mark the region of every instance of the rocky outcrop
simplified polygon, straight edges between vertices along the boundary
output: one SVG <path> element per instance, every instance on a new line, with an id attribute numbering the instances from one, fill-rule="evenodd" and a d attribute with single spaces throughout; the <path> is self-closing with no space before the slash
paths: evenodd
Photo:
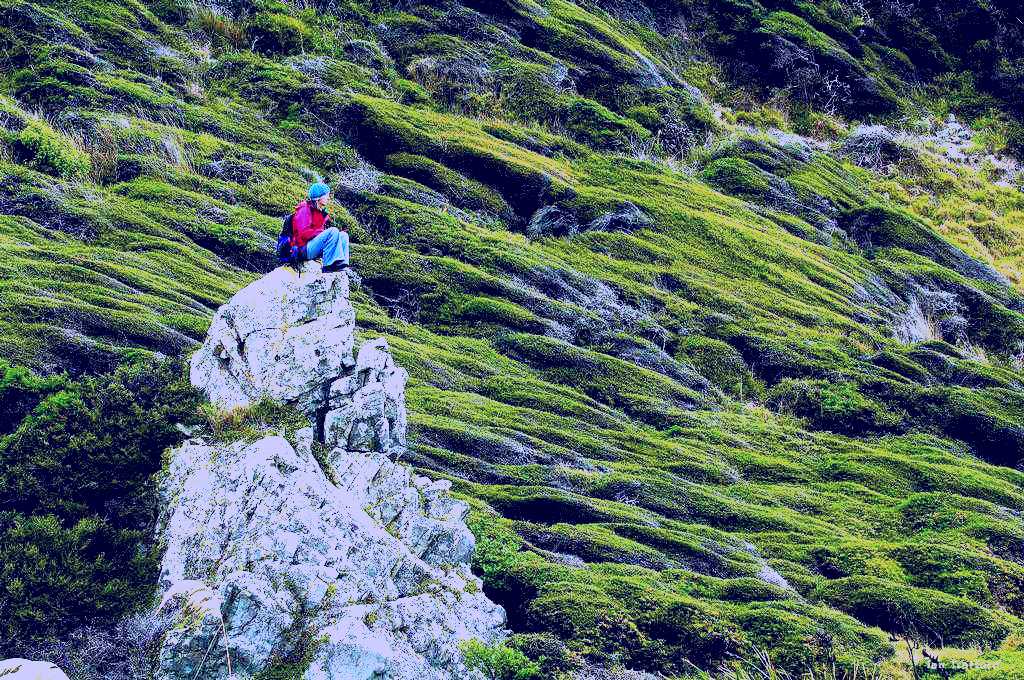
<path id="1" fill-rule="evenodd" d="M 249 405 L 263 398 L 300 404 L 306 410 L 323 404 L 325 386 L 354 367 L 353 352 L 355 313 L 349 301 L 349 278 L 345 275 L 323 275 L 315 261 L 304 263 L 300 272 L 283 266 L 242 289 L 216 312 L 204 343 L 194 355 L 191 364 L 191 382 L 204 391 L 215 405 L 225 409 Z"/>
<path id="2" fill-rule="evenodd" d="M 203 390 L 214 404 L 226 410 L 248 406 L 264 398 L 297 406 L 313 420 L 317 438 L 329 447 L 339 444 L 344 449 L 398 451 L 405 445 L 406 418 L 403 393 L 407 372 L 395 365 L 383 338 L 363 344 L 353 359 L 355 316 L 349 300 L 349 275 L 320 273 L 318 262 L 306 262 L 300 271 L 282 266 L 242 290 L 217 311 L 203 346 L 193 355 L 190 372 L 192 383 Z"/>
<path id="3" fill-rule="evenodd" d="M 475 540 L 464 523 L 469 506 L 449 496 L 450 483 L 420 477 L 391 459 L 405 449 L 405 371 L 395 365 L 383 338 L 364 343 L 353 358 L 354 315 L 348 300 L 348 278 L 343 274 L 322 274 L 314 264 L 299 272 L 281 268 L 244 289 L 218 311 L 206 341 L 192 361 L 192 380 L 219 406 L 238 409 L 266 397 L 294 405 L 311 417 L 311 425 L 288 439 L 278 435 L 223 445 L 194 438 L 174 451 L 161 487 L 160 536 L 167 546 L 161 569 L 161 609 L 177 620 L 160 650 L 160 679 L 243 678 L 286 666 L 295 676 L 311 679 L 438 680 L 474 677 L 465 669 L 458 644 L 473 637 L 493 642 L 503 636 L 504 611 L 483 595 L 480 582 L 469 570 Z"/>

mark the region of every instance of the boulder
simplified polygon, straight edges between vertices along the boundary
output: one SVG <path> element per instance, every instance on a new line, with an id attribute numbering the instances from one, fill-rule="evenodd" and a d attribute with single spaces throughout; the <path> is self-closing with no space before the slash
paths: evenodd
<path id="1" fill-rule="evenodd" d="M 471 638 L 501 640 L 505 613 L 482 593 L 481 583 L 469 570 L 475 539 L 463 522 L 469 507 L 449 496 L 450 483 L 418 477 L 382 452 L 331 451 L 333 484 L 312 454 L 312 429 L 301 432 L 295 445 L 276 435 L 251 443 L 211 446 L 193 439 L 175 451 L 162 487 L 161 537 L 167 547 L 161 568 L 162 612 L 174 615 L 176 622 L 160 650 L 160 679 L 225 678 L 229 661 L 236 678 L 250 678 L 282 658 L 307 655 L 313 659 L 307 678 L 371 678 L 444 680 L 468 677 L 458 644 Z"/>
<path id="2" fill-rule="evenodd" d="M 0 661 L 0 676 L 5 680 L 69 680 L 67 675 L 55 665 L 47 662 L 29 660 L 16 658 Z"/>
<path id="3" fill-rule="evenodd" d="M 330 385 L 327 402 L 328 410 L 323 414 L 323 442 L 329 447 L 340 446 L 349 451 L 386 451 L 398 453 L 404 450 L 407 417 L 404 402 L 404 391 L 407 378 L 407 372 L 394 364 L 386 340 L 380 338 L 360 346 L 353 372 L 337 379 Z"/>
<path id="4" fill-rule="evenodd" d="M 354 365 L 353 352 L 354 311 L 348 300 L 349 279 L 346 273 L 323 274 L 317 262 L 306 262 L 299 271 L 289 267 L 280 267 L 240 291 L 217 311 L 203 344 L 193 357 L 190 370 L 192 383 L 202 389 L 213 403 L 225 410 L 249 405 L 263 398 L 298 404 L 313 413 L 320 404 L 322 389 Z"/>

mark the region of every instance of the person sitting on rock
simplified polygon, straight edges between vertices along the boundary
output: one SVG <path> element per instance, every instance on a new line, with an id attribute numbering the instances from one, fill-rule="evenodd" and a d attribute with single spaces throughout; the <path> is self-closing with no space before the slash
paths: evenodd
<path id="1" fill-rule="evenodd" d="M 329 185 L 317 182 L 310 187 L 307 200 L 301 202 L 296 207 L 292 222 L 293 245 L 300 248 L 305 247 L 307 259 L 322 258 L 323 272 L 338 272 L 349 266 L 349 238 L 345 224 L 340 228 L 331 225 L 331 217 L 327 211 L 331 196 Z"/>

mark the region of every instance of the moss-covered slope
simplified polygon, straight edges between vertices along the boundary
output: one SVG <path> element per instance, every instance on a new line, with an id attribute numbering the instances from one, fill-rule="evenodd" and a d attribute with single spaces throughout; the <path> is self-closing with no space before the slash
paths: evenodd
<path id="1" fill-rule="evenodd" d="M 932 78 L 900 35 L 862 34 L 814 3 L 652 3 L 572 3 L 561 0 L 446 3 L 223 3 L 0 0 L 0 338 L 9 360 L 43 373 L 104 371 L 139 354 L 190 352 L 219 302 L 273 264 L 270 252 L 280 221 L 315 178 L 336 186 L 335 215 L 351 225 L 360 329 L 385 335 L 412 378 L 409 395 L 415 442 L 409 460 L 428 474 L 451 477 L 477 510 L 478 566 L 491 593 L 508 608 L 517 644 L 554 674 L 590 662 L 671 674 L 709 669 L 761 647 L 782 667 L 882 662 L 894 654 L 889 634 L 950 646 L 994 646 L 1022 626 L 1024 473 L 1024 308 L 1019 192 L 924 149 L 909 162 L 872 170 L 854 165 L 840 141 L 852 119 L 910 111 L 903 62 Z M 770 50 L 797 50 L 820 69 L 801 77 L 832 84 L 862 107 L 802 94 L 788 81 L 743 69 Z M 687 24 L 703 28 L 703 47 L 686 36 Z"/>

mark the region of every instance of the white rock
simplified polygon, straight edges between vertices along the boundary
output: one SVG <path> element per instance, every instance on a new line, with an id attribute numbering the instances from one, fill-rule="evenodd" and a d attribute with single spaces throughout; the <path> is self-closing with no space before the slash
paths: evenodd
<path id="1" fill-rule="evenodd" d="M 207 340 L 192 360 L 192 381 L 223 409 L 246 405 L 264 396 L 301 407 L 317 425 L 297 432 L 293 444 L 278 436 L 214 447 L 194 438 L 174 451 L 161 484 L 160 538 L 166 546 L 160 575 L 161 609 L 177 622 L 161 644 L 159 680 L 229 679 L 244 680 L 266 669 L 276 656 L 298 651 L 287 647 L 305 630 L 321 641 L 305 679 L 450 680 L 475 677 L 464 667 L 459 644 L 471 638 L 502 640 L 505 611 L 486 598 L 469 566 L 475 539 L 464 523 L 469 506 L 450 497 L 450 483 L 416 476 L 391 458 L 406 447 L 405 370 L 395 365 L 384 338 L 363 343 L 353 361 L 354 314 L 348 300 L 348 277 L 323 274 L 307 264 L 300 275 L 283 267 L 247 287 L 217 312 Z M 316 438 L 328 447 L 327 474 L 313 454 Z"/>
<path id="2" fill-rule="evenodd" d="M 55 665 L 47 662 L 29 660 L 16 658 L 0 661 L 0 677 L 4 680 L 69 680 L 67 675 Z"/>
<path id="3" fill-rule="evenodd" d="M 388 678 L 446 679 L 466 677 L 458 645 L 467 638 L 501 639 L 504 611 L 481 594 L 478 581 L 468 570 L 474 541 L 453 501 L 440 502 L 445 485 L 416 487 L 408 470 L 380 452 L 337 452 L 339 487 L 331 484 L 309 452 L 298 452 L 282 437 L 272 436 L 254 442 L 213 448 L 190 442 L 176 450 L 161 492 L 166 507 L 160 522 L 167 547 L 160 575 L 165 611 L 181 601 L 179 623 L 165 641 L 161 654 L 161 677 L 169 680 L 195 676 L 202 658 L 207 658 L 201 677 L 225 677 L 228 650 L 236 677 L 248 677 L 265 667 L 304 610 L 327 641 L 317 652 L 314 677 L 371 677 L 385 663 Z M 352 620 L 353 610 L 375 622 L 371 627 Z M 444 511 L 441 517 L 430 516 L 432 505 Z"/>
<path id="4" fill-rule="evenodd" d="M 205 341 L 192 358 L 191 379 L 194 385 L 203 389 L 212 402 L 225 410 L 245 406 L 265 397 L 284 402 L 295 402 L 328 384 L 352 366 L 354 312 L 348 300 L 348 276 L 317 273 L 317 269 L 307 268 L 300 272 L 288 267 L 281 267 L 239 291 L 216 313 Z"/>
<path id="5" fill-rule="evenodd" d="M 328 447 L 337 445 L 349 450 L 368 451 L 384 451 L 399 455 L 406 447 L 407 414 L 404 399 L 407 372 L 394 364 L 386 339 L 378 338 L 360 346 L 353 373 L 333 381 L 328 390 L 330 408 L 324 418 L 324 438 Z"/>

